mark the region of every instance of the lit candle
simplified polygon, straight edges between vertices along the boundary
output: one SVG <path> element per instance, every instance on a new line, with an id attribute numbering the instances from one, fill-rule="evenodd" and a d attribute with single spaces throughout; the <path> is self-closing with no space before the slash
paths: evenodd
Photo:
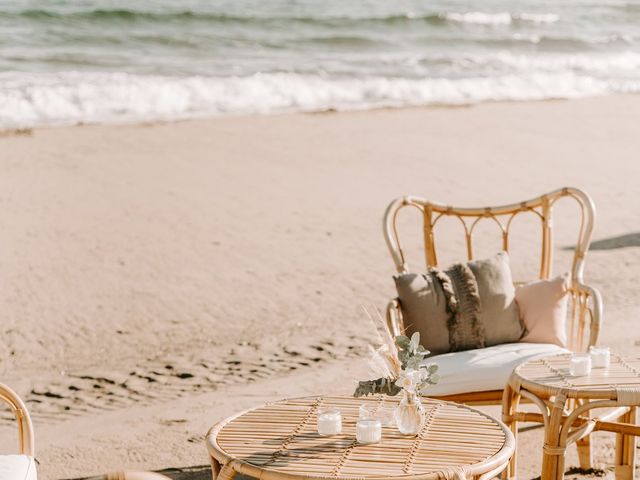
<path id="1" fill-rule="evenodd" d="M 381 433 L 382 427 L 379 419 L 362 419 L 357 421 L 356 430 L 356 438 L 359 443 L 365 444 L 376 443 L 381 440 Z"/>
<path id="2" fill-rule="evenodd" d="M 589 375 L 591 372 L 591 359 L 590 355 L 586 354 L 574 354 L 570 361 L 570 374 L 573 376 L 580 376 Z"/>
<path id="3" fill-rule="evenodd" d="M 340 434 L 342 430 L 342 420 L 340 411 L 332 408 L 325 409 L 319 409 L 317 417 L 317 430 L 319 435 L 324 436 L 328 436 Z"/>
<path id="4" fill-rule="evenodd" d="M 590 355 L 593 368 L 604 368 L 609 367 L 610 361 L 610 349 L 607 347 L 599 347 L 591 346 L 589 350 Z"/>

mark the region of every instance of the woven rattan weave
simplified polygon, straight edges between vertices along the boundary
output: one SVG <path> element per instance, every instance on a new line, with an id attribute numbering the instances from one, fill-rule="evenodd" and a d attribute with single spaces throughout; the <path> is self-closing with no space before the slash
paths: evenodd
<path id="1" fill-rule="evenodd" d="M 276 479 L 298 480 L 311 478 L 328 479 L 394 479 L 398 477 L 419 480 L 457 478 L 491 479 L 505 469 L 514 451 L 514 441 L 511 432 L 501 423 L 474 409 L 452 403 L 425 399 L 426 423 L 418 436 L 403 436 L 393 427 L 383 427 L 383 440 L 378 444 L 360 445 L 355 441 L 355 431 L 359 405 L 366 403 L 381 406 L 395 406 L 398 400 L 386 397 L 359 399 L 348 397 L 310 397 L 278 401 L 243 413 L 223 421 L 212 428 L 207 436 L 207 444 L 212 463 L 214 479 L 230 480 L 237 472 L 265 480 Z M 328 406 L 336 407 L 342 412 L 343 428 L 341 435 L 322 437 L 316 433 L 317 409 Z"/>
<path id="2" fill-rule="evenodd" d="M 593 368 L 590 375 L 582 376 L 570 376 L 569 371 L 569 365 L 570 353 L 531 361 L 517 367 L 514 372 L 512 382 L 520 381 L 521 385 L 553 396 L 560 388 L 568 398 L 581 398 L 588 394 L 589 399 L 598 399 L 617 400 L 620 389 L 640 389 L 640 357 L 629 357 L 613 354 L 609 368 Z"/>
<path id="3" fill-rule="evenodd" d="M 612 355 L 610 367 L 604 368 L 593 368 L 590 375 L 572 377 L 569 373 L 570 353 L 526 362 L 514 370 L 503 398 L 503 420 L 508 423 L 515 421 L 540 422 L 545 428 L 543 455 L 542 480 L 561 479 L 564 474 L 564 456 L 567 446 L 577 441 L 588 442 L 589 435 L 598 429 L 617 433 L 616 452 L 616 479 L 634 479 L 635 453 L 635 436 L 640 434 L 640 427 L 636 425 L 636 407 L 640 405 L 640 357 Z M 531 401 L 538 407 L 541 413 L 519 412 L 518 407 L 521 398 Z M 597 418 L 591 415 L 593 409 L 599 409 Z M 585 455 L 585 449 L 580 449 L 578 454 Z M 515 473 L 512 469 L 510 476 L 515 479 Z"/>

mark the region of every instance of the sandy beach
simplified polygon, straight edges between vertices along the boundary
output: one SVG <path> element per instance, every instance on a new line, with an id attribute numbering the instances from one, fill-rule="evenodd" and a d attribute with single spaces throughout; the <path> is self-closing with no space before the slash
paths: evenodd
<path id="1" fill-rule="evenodd" d="M 208 478 L 204 434 L 213 423 L 241 409 L 284 396 L 352 391 L 357 380 L 367 377 L 364 349 L 372 337 L 368 321 L 358 307 L 364 302 L 382 308 L 393 295 L 393 266 L 382 237 L 381 220 L 386 205 L 396 196 L 412 194 L 459 205 L 486 205 L 520 201 L 563 186 L 578 186 L 591 194 L 597 205 L 598 219 L 585 277 L 603 293 L 606 318 L 600 341 L 623 352 L 638 347 L 640 335 L 633 326 L 639 314 L 640 216 L 640 96 L 621 95 L 580 100 L 485 104 L 474 106 L 219 118 L 152 124 L 44 128 L 0 136 L 0 308 L 3 313 L 0 370 L 3 382 L 13 386 L 28 403 L 34 419 L 39 474 L 42 479 L 71 479 L 122 469 L 196 468 L 185 479 Z M 572 209 L 557 212 L 557 273 L 566 270 L 575 236 Z M 523 433 L 521 479 L 539 475 L 541 430 Z M 539 238 L 524 227 L 524 248 L 514 255 L 515 271 L 525 276 L 535 259 L 529 248 Z M 611 468 L 613 436 L 597 435 L 596 464 Z M 446 229 L 440 243 L 446 258 L 461 258 L 460 236 Z M 0 428 L 0 448 L 13 449 L 14 427 L 6 410 Z M 421 235 L 418 217 L 407 232 L 417 253 Z M 500 243 L 485 242 L 478 255 L 494 253 Z M 566 465 L 577 465 L 573 448 Z M 415 269 L 423 268 L 416 255 Z"/>

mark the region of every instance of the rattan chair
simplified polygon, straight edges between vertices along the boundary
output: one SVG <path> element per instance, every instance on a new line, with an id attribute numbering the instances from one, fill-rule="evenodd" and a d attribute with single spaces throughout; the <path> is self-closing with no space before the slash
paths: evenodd
<path id="1" fill-rule="evenodd" d="M 538 279 L 548 279 L 551 274 L 553 243 L 552 215 L 555 202 L 562 198 L 568 198 L 577 202 L 580 208 L 580 225 L 571 268 L 572 278 L 570 289 L 569 320 L 569 349 L 581 352 L 597 342 L 602 316 L 602 301 L 598 291 L 584 282 L 583 275 L 586 254 L 590 244 L 595 218 L 594 203 L 586 193 L 576 188 L 563 188 L 530 200 L 518 203 L 493 207 L 469 208 L 455 207 L 412 196 L 401 197 L 391 202 L 384 215 L 383 226 L 385 239 L 398 273 L 410 272 L 409 267 L 399 241 L 398 222 L 398 213 L 407 207 L 417 208 L 420 212 L 423 220 L 424 247 L 427 267 L 438 267 L 436 244 L 436 226 L 439 220 L 445 217 L 452 217 L 460 221 L 466 242 L 466 257 L 470 260 L 474 258 L 474 231 L 477 225 L 484 220 L 494 223 L 502 241 L 502 249 L 508 252 L 510 231 L 514 218 L 520 215 L 532 215 L 541 221 L 541 258 Z M 486 388 L 475 388 L 474 390 L 433 396 L 441 399 L 476 405 L 500 404 L 504 389 Z M 398 335 L 404 331 L 401 305 L 397 298 L 388 303 L 386 317 L 391 331 Z M 588 467 L 590 463 L 590 447 L 587 439 L 578 445 L 582 467 Z M 511 371 L 505 371 L 499 384 L 505 385 Z M 515 436 L 518 427 L 511 422 L 510 426 Z M 522 355 L 522 361 L 529 360 L 531 356 Z M 460 375 L 469 373 L 470 367 L 464 372 L 460 370 Z M 448 380 L 443 379 L 442 383 L 445 388 Z M 449 356 L 465 355 L 461 352 Z"/>
<path id="2" fill-rule="evenodd" d="M 19 454 L 7 455 L 0 455 L 0 478 L 5 479 L 36 480 L 37 476 L 34 456 L 35 454 L 34 439 L 32 422 L 27 409 L 25 405 L 18 395 L 10 388 L 3 384 L 0 384 L 0 399 L 4 401 L 12 410 L 15 416 L 18 426 L 18 445 Z"/>
<path id="3" fill-rule="evenodd" d="M 0 383 L 0 398 L 10 406 L 16 418 L 18 424 L 19 454 L 11 455 L 0 455 L 0 480 L 37 480 L 37 475 L 34 456 L 35 452 L 33 427 L 29 413 L 23 401 L 12 389 L 5 385 Z M 117 472 L 92 478 L 92 480 L 170 480 L 165 476 L 157 473 L 147 472 Z"/>

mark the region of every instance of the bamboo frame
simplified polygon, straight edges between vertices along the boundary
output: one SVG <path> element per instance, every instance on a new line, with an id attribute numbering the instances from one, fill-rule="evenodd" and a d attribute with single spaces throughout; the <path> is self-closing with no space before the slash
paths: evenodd
<path id="1" fill-rule="evenodd" d="M 35 446 L 33 428 L 32 422 L 28 410 L 26 406 L 19 396 L 10 388 L 0 382 L 0 399 L 9 405 L 15 416 L 18 427 L 18 435 L 19 453 L 33 457 L 35 456 Z"/>
<path id="2" fill-rule="evenodd" d="M 566 448 L 574 442 L 578 445 L 581 466 L 587 467 L 591 457 L 589 435 L 595 431 L 607 431 L 616 433 L 616 479 L 621 480 L 630 480 L 634 478 L 635 464 L 635 436 L 640 435 L 640 426 L 636 425 L 636 407 L 640 405 L 640 357 L 626 357 L 613 354 L 610 366 L 604 369 L 593 369 L 591 375 L 572 378 L 569 374 L 569 353 L 526 362 L 515 369 L 504 392 L 502 408 L 504 422 L 512 427 L 519 421 L 538 422 L 544 424 L 545 430 L 541 479 L 546 480 L 561 480 L 564 476 L 564 459 Z M 528 398 L 539 407 L 540 414 L 517 411 L 519 398 Z M 613 408 L 596 417 L 592 416 L 592 409 Z M 515 463 L 511 463 L 508 473 L 509 478 L 516 478 Z"/>
<path id="3" fill-rule="evenodd" d="M 570 328 L 569 347 L 575 351 L 586 350 L 597 343 L 602 317 L 602 301 L 599 291 L 585 283 L 583 277 L 586 255 L 589 248 L 595 222 L 595 206 L 588 194 L 576 188 L 565 187 L 523 202 L 499 206 L 481 207 L 456 207 L 413 196 L 400 197 L 391 202 L 385 212 L 383 222 L 383 231 L 386 243 L 398 273 L 409 273 L 409 267 L 400 243 L 397 221 L 400 211 L 407 207 L 417 208 L 422 214 L 425 257 L 427 267 L 434 267 L 438 266 L 435 236 L 435 228 L 439 220 L 446 216 L 453 217 L 459 220 L 463 228 L 469 261 L 473 259 L 473 238 L 474 230 L 481 220 L 488 219 L 495 223 L 502 237 L 502 249 L 509 252 L 509 236 L 512 223 L 517 216 L 526 213 L 532 214 L 541 221 L 541 260 L 538 275 L 540 279 L 548 279 L 552 273 L 553 233 L 553 206 L 560 199 L 569 198 L 575 201 L 580 208 L 580 225 L 571 270 L 572 276 L 569 290 L 571 301 L 569 321 Z M 401 310 L 397 299 L 393 299 L 387 306 L 387 321 L 392 332 L 397 335 L 404 330 Z"/>
<path id="4" fill-rule="evenodd" d="M 33 426 L 30 415 L 26 406 L 19 396 L 9 387 L 4 384 L 0 383 L 0 399 L 9 405 L 15 415 L 18 426 L 18 435 L 19 453 L 28 456 L 35 457 L 35 443 Z M 116 472 L 97 477 L 92 477 L 96 480 L 171 480 L 167 477 L 157 473 L 149 472 Z"/>
<path id="5" fill-rule="evenodd" d="M 583 274 L 586 255 L 590 244 L 595 221 L 595 207 L 591 198 L 584 192 L 575 188 L 565 187 L 527 201 L 501 206 L 469 208 L 451 206 L 408 195 L 397 199 L 388 206 L 383 219 L 383 233 L 392 258 L 399 273 L 409 272 L 409 267 L 401 247 L 397 223 L 399 212 L 406 207 L 413 207 L 422 211 L 426 266 L 437 266 L 437 254 L 435 244 L 435 227 L 438 220 L 444 216 L 452 216 L 460 221 L 465 234 L 468 259 L 473 259 L 473 230 L 482 219 L 489 219 L 497 225 L 502 236 L 503 247 L 506 252 L 509 248 L 509 232 L 513 219 L 518 215 L 529 212 L 541 220 L 541 259 L 539 278 L 550 278 L 553 244 L 553 205 L 561 198 L 571 198 L 580 205 L 581 219 L 572 265 L 572 278 L 569 290 L 571 302 L 569 317 L 570 333 L 569 338 L 570 348 L 575 351 L 586 350 L 597 343 L 602 317 L 602 303 L 600 293 L 594 288 L 584 283 Z M 487 392 L 470 392 L 437 398 L 475 405 L 500 404 L 504 390 L 496 390 Z M 386 310 L 387 322 L 393 335 L 399 335 L 404 332 L 402 313 L 398 299 L 391 299 Z"/>
<path id="6" fill-rule="evenodd" d="M 454 403 L 425 399 L 426 419 L 423 429 L 417 436 L 400 435 L 395 428 L 383 428 L 383 439 L 379 444 L 359 445 L 355 440 L 355 423 L 358 417 L 358 407 L 363 403 L 388 407 L 396 406 L 398 400 L 387 397 L 356 399 L 352 397 L 308 397 L 279 401 L 237 414 L 218 423 L 209 430 L 206 439 L 214 480 L 232 480 L 237 473 L 267 480 L 352 479 L 385 480 L 398 478 L 415 480 L 466 479 L 487 480 L 500 474 L 506 469 L 515 449 L 515 442 L 511 433 L 504 424 L 475 409 Z M 320 406 L 332 406 L 341 409 L 343 420 L 343 433 L 332 437 L 319 437 L 316 432 L 316 412 Z"/>
<path id="7" fill-rule="evenodd" d="M 571 272 L 569 322 L 569 347 L 575 351 L 587 351 L 589 346 L 597 344 L 603 313 L 602 299 L 598 290 L 586 284 L 583 277 L 586 255 L 590 245 L 596 217 L 594 203 L 588 194 L 576 188 L 565 187 L 523 202 L 497 206 L 481 207 L 456 207 L 413 196 L 406 196 L 395 199 L 386 209 L 383 220 L 383 232 L 387 246 L 398 273 L 410 272 L 399 238 L 398 219 L 400 211 L 408 207 L 418 209 L 422 215 L 425 258 L 427 267 L 438 266 L 435 233 L 435 228 L 439 220 L 446 216 L 458 219 L 464 232 L 468 260 L 474 259 L 473 244 L 473 231 L 482 219 L 487 219 L 495 223 L 502 238 L 502 248 L 508 253 L 510 228 L 515 217 L 524 213 L 533 215 L 541 221 L 541 256 L 538 279 L 548 279 L 552 274 L 553 234 L 553 207 L 558 200 L 565 198 L 573 199 L 580 207 L 580 225 L 574 251 Z M 512 395 L 507 389 L 478 392 L 470 392 L 433 398 L 458 402 L 470 405 L 500 405 L 506 397 Z M 394 336 L 405 332 L 399 300 L 393 299 L 387 305 L 386 318 L 389 327 Z M 590 461 L 590 447 L 587 436 L 577 443 L 582 465 L 588 468 Z M 516 438 L 518 417 L 507 415 L 509 428 Z M 510 470 L 514 472 L 516 467 L 516 455 L 510 462 Z M 536 403 L 538 399 L 524 396 L 523 401 Z M 512 397 L 510 406 L 516 405 L 522 400 L 518 396 L 517 401 Z"/>

